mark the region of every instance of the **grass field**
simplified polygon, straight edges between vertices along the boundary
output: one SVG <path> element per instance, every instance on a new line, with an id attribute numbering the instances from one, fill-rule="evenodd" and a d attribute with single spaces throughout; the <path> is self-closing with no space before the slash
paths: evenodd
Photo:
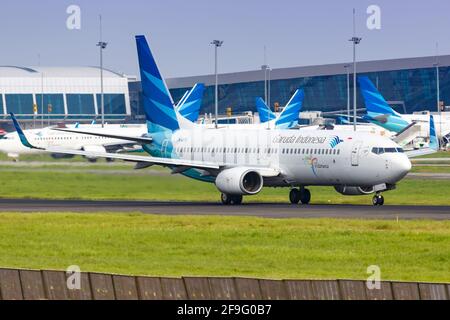
<path id="1" fill-rule="evenodd" d="M 179 175 L 172 176 L 164 174 L 164 169 L 151 176 L 145 170 L 141 176 L 131 169 L 115 173 L 110 170 L 87 172 L 82 167 L 79 172 L 63 172 L 64 168 L 58 171 L 47 169 L 37 171 L 33 169 L 21 168 L 7 169 L 0 167 L 0 179 L 2 186 L 1 198 L 69 199 L 125 199 L 176 201 L 219 201 L 219 193 L 214 185 L 195 181 Z M 397 190 L 384 193 L 386 204 L 405 204 L 450 205 L 450 180 L 410 180 L 406 179 L 399 183 Z M 311 187 L 312 197 L 312 203 L 359 204 L 371 204 L 371 196 L 362 196 L 352 197 L 339 195 L 332 187 Z M 255 201 L 288 202 L 289 188 L 265 188 L 258 196 L 246 197 L 245 201 Z"/>
<path id="2" fill-rule="evenodd" d="M 432 154 L 419 157 L 417 158 L 450 158 L 450 151 L 439 151 L 439 152 Z"/>
<path id="3" fill-rule="evenodd" d="M 411 172 L 416 173 L 441 173 L 450 174 L 450 165 L 443 165 L 439 166 L 433 165 L 424 166 L 416 165 L 415 167 L 414 165 L 411 171 Z"/>
<path id="4" fill-rule="evenodd" d="M 450 281 L 450 221 L 376 221 L 319 219 L 303 220 L 298 219 L 284 220 L 231 217 L 170 217 L 135 214 L 80 214 L 60 213 L 33 214 L 1 213 L 0 218 L 0 267 L 10 267 L 65 270 L 69 265 L 79 265 L 83 271 L 92 271 L 161 276 L 246 276 L 270 278 L 340 278 L 367 279 L 366 269 L 370 265 L 377 265 L 381 268 L 382 278 L 391 280 Z"/>

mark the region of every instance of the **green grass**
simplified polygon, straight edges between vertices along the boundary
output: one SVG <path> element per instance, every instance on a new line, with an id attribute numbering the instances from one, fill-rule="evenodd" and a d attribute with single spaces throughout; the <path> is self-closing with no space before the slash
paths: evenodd
<path id="1" fill-rule="evenodd" d="M 0 218 L 0 267 L 65 270 L 70 265 L 79 265 L 83 271 L 91 271 L 160 276 L 242 276 L 272 278 L 340 278 L 367 279 L 366 269 L 370 265 L 379 265 L 383 279 L 396 280 L 435 281 L 450 282 L 450 221 L 380 221 L 317 219 L 297 219 L 283 220 L 237 217 L 203 217 L 187 216 L 171 217 L 136 214 L 95 214 L 49 213 L 35 214 L 1 213 Z"/>
<path id="2" fill-rule="evenodd" d="M 446 173 L 446 174 L 450 173 L 450 165 L 446 166 L 426 166 L 414 165 L 411 171 L 411 172 L 416 173 Z"/>
<path id="3" fill-rule="evenodd" d="M 439 151 L 439 152 L 432 154 L 419 157 L 418 158 L 450 158 L 450 151 Z"/>
<path id="4" fill-rule="evenodd" d="M 107 170 L 103 173 L 70 173 L 58 171 L 36 171 L 17 168 L 17 170 L 0 171 L 0 180 L 2 184 L 1 198 L 67 199 L 144 200 L 180 201 L 219 201 L 219 193 L 213 184 L 204 183 L 192 180 L 179 175 L 148 175 L 114 174 Z M 387 204 L 450 205 L 450 180 L 410 180 L 406 179 L 399 183 L 397 190 L 384 193 Z M 323 203 L 346 204 L 371 204 L 371 196 L 344 196 L 339 194 L 331 187 L 311 187 L 312 197 L 312 203 L 319 204 Z M 266 188 L 257 196 L 246 197 L 245 201 L 253 201 L 288 202 L 289 188 Z"/>

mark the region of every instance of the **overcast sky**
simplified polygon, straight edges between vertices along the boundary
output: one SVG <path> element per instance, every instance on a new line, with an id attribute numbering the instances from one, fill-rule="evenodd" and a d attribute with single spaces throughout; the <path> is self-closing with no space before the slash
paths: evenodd
<path id="1" fill-rule="evenodd" d="M 345 62 L 352 59 L 352 47 L 348 40 L 352 35 L 352 8 L 356 7 L 358 35 L 364 38 L 358 49 L 359 59 L 367 60 L 435 55 L 438 41 L 440 54 L 450 54 L 450 39 L 448 35 L 450 28 L 450 0 L 409 1 L 405 0 L 316 0 L 312 1 L 288 0 L 267 1 L 257 0 L 124 0 L 0 0 L 0 65 L 34 66 L 38 64 L 38 53 L 44 66 L 81 66 L 98 65 L 98 51 L 95 45 L 99 36 L 98 15 L 103 14 L 104 38 L 109 44 L 105 54 L 105 66 L 118 71 L 134 75 L 138 74 L 134 35 L 146 34 L 164 75 L 170 77 L 206 74 L 213 72 L 213 49 L 209 44 L 214 38 L 224 40 L 224 46 L 220 50 L 220 72 L 231 72 L 258 69 L 264 61 L 263 47 L 267 47 L 268 64 L 274 68 Z M 369 30 L 366 25 L 368 5 L 378 5 L 381 10 L 381 30 Z M 70 5 L 78 5 L 81 9 L 81 30 L 70 30 L 65 26 L 69 15 L 65 12 Z"/>

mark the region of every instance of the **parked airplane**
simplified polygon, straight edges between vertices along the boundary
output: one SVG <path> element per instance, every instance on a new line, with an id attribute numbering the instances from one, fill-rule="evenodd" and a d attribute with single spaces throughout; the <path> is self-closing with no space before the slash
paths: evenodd
<path id="1" fill-rule="evenodd" d="M 137 36 L 136 40 L 144 95 L 144 106 L 148 127 L 148 134 L 143 137 L 120 137 L 141 144 L 151 156 L 140 156 L 120 154 L 106 154 L 95 152 L 71 150 L 53 147 L 45 147 L 31 143 L 21 129 L 16 119 L 12 117 L 22 143 L 29 148 L 36 148 L 51 152 L 118 159 L 151 165 L 163 165 L 171 168 L 174 173 L 180 173 L 188 177 L 202 181 L 213 183 L 221 193 L 222 204 L 241 204 L 244 195 L 254 195 L 259 193 L 263 187 L 291 187 L 290 200 L 293 205 L 300 202 L 307 204 L 311 199 L 311 194 L 307 187 L 315 185 L 332 186 L 340 193 L 346 195 L 362 195 L 374 193 L 373 205 L 382 205 L 384 201 L 382 192 L 394 189 L 397 182 L 404 178 L 411 168 L 411 162 L 401 148 L 394 142 L 386 138 L 362 133 L 321 130 L 292 130 L 276 129 L 270 130 L 257 126 L 250 129 L 228 128 L 210 129 L 193 123 L 180 116 L 174 109 L 171 97 L 144 36 Z M 98 133 L 89 133 L 109 137 L 120 138 L 116 135 L 109 135 Z M 79 134 L 88 134 L 85 130 Z"/>
<path id="2" fill-rule="evenodd" d="M 39 144 L 42 148 L 46 148 L 55 146 L 86 151 L 92 151 L 104 153 L 111 152 L 116 152 L 126 147 L 133 147 L 134 143 L 128 140 L 117 139 L 87 135 L 83 135 L 66 132 L 58 132 L 49 127 L 41 129 L 35 129 L 25 130 L 25 133 L 28 137 L 31 143 L 35 144 Z M 3 139 L 0 139 L 0 152 L 6 153 L 8 157 L 17 158 L 21 155 L 41 153 L 46 153 L 39 149 L 28 148 L 22 145 L 16 133 L 12 132 L 5 135 Z M 105 128 L 98 128 L 90 126 L 88 128 L 93 131 L 114 133 L 112 132 L 121 132 L 122 134 L 136 136 L 142 135 L 145 131 L 145 127 L 138 125 L 110 125 L 106 125 Z M 58 158 L 62 157 L 62 154 L 56 153 L 52 153 L 53 157 Z M 99 157 L 91 157 L 87 156 L 88 161 L 94 161 Z"/>
<path id="3" fill-rule="evenodd" d="M 269 123 L 271 127 L 278 129 L 289 129 L 294 128 L 298 126 L 299 113 L 301 112 L 304 98 L 304 90 L 297 90 L 287 104 L 283 110 L 278 116 L 274 113 L 273 113 L 261 97 L 257 98 L 256 101 L 256 105 L 260 119 L 260 123 Z"/>
<path id="4" fill-rule="evenodd" d="M 424 131 L 428 134 L 429 128 L 429 115 L 407 114 L 401 114 L 392 109 L 380 93 L 373 84 L 368 77 L 362 76 L 358 78 L 362 95 L 363 95 L 367 111 L 365 118 L 368 121 L 394 132 L 399 133 L 414 123 L 420 124 Z M 450 137 L 450 116 L 444 116 L 434 115 L 437 137 L 441 139 L 446 136 Z"/>
<path id="5" fill-rule="evenodd" d="M 94 120 L 91 124 L 85 125 L 77 123 L 74 125 L 68 125 L 65 131 L 55 131 L 53 127 L 49 127 L 41 129 L 32 129 L 23 131 L 29 137 L 30 142 L 38 144 L 43 148 L 52 147 L 60 147 L 71 149 L 109 153 L 120 152 L 141 151 L 143 148 L 128 140 L 123 140 L 119 138 L 108 138 L 101 136 L 85 135 L 80 137 L 80 134 L 71 132 L 70 130 L 87 130 L 94 132 L 138 137 L 147 133 L 147 126 L 137 124 L 106 124 L 103 129 L 101 124 L 96 124 Z M 198 116 L 204 90 L 204 84 L 196 84 L 191 90 L 187 91 L 176 107 L 179 113 L 188 119 Z M 0 141 L 0 152 L 6 153 L 10 157 L 18 159 L 20 155 L 42 153 L 46 153 L 39 149 L 34 149 L 23 146 L 18 138 L 17 134 L 14 132 L 5 135 Z M 63 154 L 53 153 L 52 156 L 56 158 L 61 158 Z M 85 157 L 90 161 L 95 162 L 98 157 Z"/>

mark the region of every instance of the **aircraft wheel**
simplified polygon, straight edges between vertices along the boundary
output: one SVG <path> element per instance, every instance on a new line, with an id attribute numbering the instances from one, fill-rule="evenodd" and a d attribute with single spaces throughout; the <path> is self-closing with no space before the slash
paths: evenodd
<path id="1" fill-rule="evenodd" d="M 221 201 L 223 205 L 230 205 L 232 201 L 232 197 L 230 195 L 222 193 L 221 196 Z"/>
<path id="2" fill-rule="evenodd" d="M 372 200 L 373 205 L 376 206 L 380 206 L 384 205 L 384 197 L 381 195 L 375 195 Z"/>
<path id="3" fill-rule="evenodd" d="M 232 196 L 231 199 L 231 204 L 234 205 L 241 205 L 243 200 L 243 196 L 241 195 L 235 195 L 237 196 Z"/>
<path id="4" fill-rule="evenodd" d="M 300 193 L 299 189 L 294 188 L 290 190 L 289 199 L 291 203 L 292 204 L 298 204 L 300 201 Z"/>
<path id="5" fill-rule="evenodd" d="M 309 189 L 304 189 L 300 191 L 300 200 L 302 204 L 309 204 L 311 200 L 311 193 Z"/>

